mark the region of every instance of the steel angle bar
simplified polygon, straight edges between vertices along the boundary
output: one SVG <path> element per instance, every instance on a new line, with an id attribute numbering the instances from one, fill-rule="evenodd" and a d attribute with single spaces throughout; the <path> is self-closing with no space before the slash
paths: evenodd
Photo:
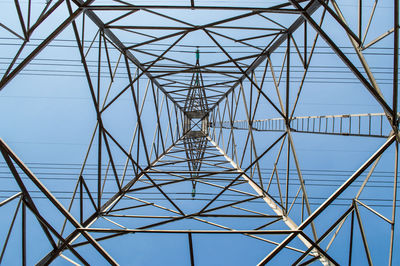
<path id="1" fill-rule="evenodd" d="M 307 20 L 307 21 L 320 35 L 338 56 L 348 67 L 366 88 L 375 99 L 382 107 L 385 112 L 390 116 L 393 112 L 392 108 L 388 105 L 386 101 L 382 98 L 380 94 L 368 81 L 361 73 L 357 68 L 341 50 L 332 40 L 328 35 L 313 19 L 308 11 L 303 9 L 298 2 L 294 0 L 290 0 L 294 7 L 301 11 L 302 17 Z"/>
<path id="2" fill-rule="evenodd" d="M 104 233 L 153 233 L 182 234 L 186 234 L 190 233 L 195 234 L 263 234 L 267 235 L 269 234 L 273 235 L 278 234 L 287 234 L 295 232 L 300 233 L 300 231 L 294 230 L 234 230 L 230 231 L 226 230 L 163 230 L 141 229 L 120 229 L 98 228 L 78 228 L 79 231 L 93 232 Z"/>
<path id="3" fill-rule="evenodd" d="M 1 27 L 17 37 L 22 40 L 24 40 L 24 37 L 21 36 L 17 33 L 5 25 L 1 23 L 0 22 L 0 27 Z"/>
<path id="4" fill-rule="evenodd" d="M 24 172 L 29 178 L 39 189 L 54 206 L 59 210 L 62 215 L 64 215 L 75 228 L 79 228 L 83 226 L 67 211 L 64 207 L 52 194 L 40 181 L 29 169 L 17 156 L 7 145 L 1 138 L 0 140 L 0 147 L 3 153 L 7 154 Z M 109 263 L 113 265 L 118 265 L 111 256 L 87 233 L 82 234 L 96 249 Z M 68 245 L 67 241 L 63 241 L 63 245 Z M 49 254 L 53 254 L 54 250 Z"/>
<path id="5" fill-rule="evenodd" d="M 195 265 L 194 258 L 193 243 L 193 239 L 192 234 L 190 231 L 188 234 L 189 249 L 190 251 L 190 256 L 191 266 L 194 266 Z M 192 6 L 194 6 L 194 0 L 192 0 Z"/>
<path id="6" fill-rule="evenodd" d="M 4 241 L 3 247 L 0 256 L 0 263 L 1 263 L 5 252 L 9 241 L 10 236 L 12 232 L 12 230 L 14 226 L 16 218 L 17 217 L 20 205 L 21 205 L 22 200 L 21 198 L 18 202 L 17 207 L 16 206 L 15 211 L 11 222 L 9 227 L 8 232 Z"/>
<path id="7" fill-rule="evenodd" d="M 22 195 L 22 192 L 19 192 L 14 195 L 8 198 L 1 202 L 0 203 L 0 207 L 6 204 L 19 197 Z"/>
<path id="8" fill-rule="evenodd" d="M 260 7 L 244 7 L 222 6 L 197 6 L 193 9 L 200 10 L 222 10 L 247 11 L 269 13 L 281 13 L 294 14 L 298 14 L 299 11 L 295 9 L 291 9 L 283 8 L 291 5 L 287 3 L 268 8 Z M 183 10 L 192 9 L 191 7 L 180 5 L 182 6 L 166 5 L 117 5 L 119 6 L 113 5 L 91 5 L 86 8 L 86 10 L 116 10 L 121 11 L 125 10 L 129 11 L 130 10 L 153 9 L 166 9 Z M 302 0 L 298 2 L 305 2 L 310 0 Z"/>
<path id="9" fill-rule="evenodd" d="M 392 210 L 391 231 L 390 242 L 389 261 L 389 265 L 392 265 L 393 256 L 393 252 L 395 236 L 395 224 L 396 210 L 398 206 L 397 203 L 397 197 L 398 173 L 398 169 L 399 149 L 399 145 L 397 141 L 395 151 L 395 164 L 394 168 L 395 174 L 394 174 L 393 195 Z M 397 0 L 396 7 L 397 9 L 398 7 L 398 2 Z"/>
<path id="10" fill-rule="evenodd" d="M 330 206 L 332 202 L 340 196 L 360 175 L 393 143 L 396 139 L 396 135 L 391 135 L 386 141 L 366 162 L 351 176 L 347 179 L 345 183 L 340 187 L 322 204 L 301 224 L 296 228 L 299 230 L 303 230 L 322 213 L 323 213 L 326 208 Z M 290 242 L 298 235 L 295 233 L 290 235 L 278 246 L 267 256 L 258 264 L 260 265 L 264 265 L 270 261 Z"/>
<path id="11" fill-rule="evenodd" d="M 360 48 L 361 42 L 360 44 L 360 39 L 356 39 L 347 32 L 347 33 L 357 55 L 369 80 L 379 95 L 383 98 L 385 98 L 384 97 L 374 76 L 362 52 Z M 347 25 L 347 23 L 344 17 L 341 12 L 339 7 L 335 1 L 336 0 L 332 0 L 332 3 L 336 12 L 337 12 L 338 16 L 335 17 L 333 10 L 331 10 L 325 3 L 324 7 L 327 11 L 339 21 L 341 20 L 343 24 Z M 358 33 L 361 39 L 362 30 L 361 28 L 362 26 L 362 2 L 359 2 L 359 20 L 358 24 L 359 28 Z M 395 114 L 394 112 L 392 115 Z"/>
<path id="12" fill-rule="evenodd" d="M 224 96 L 219 99 L 210 109 L 213 110 L 223 99 L 237 87 L 244 79 L 264 61 L 265 61 L 270 54 L 271 54 L 279 47 L 301 26 L 306 22 L 306 19 L 300 16 L 278 39 L 265 50 L 261 52 L 259 57 L 246 69 L 244 74 L 238 79 L 238 81 L 231 86 L 228 91 L 225 92 Z M 314 13 L 321 5 L 318 1 L 314 1 L 305 12 L 310 15 Z"/>
<path id="13" fill-rule="evenodd" d="M 399 11 L 399 2 L 400 1 L 396 0 L 394 2 L 394 33 L 393 54 L 394 58 L 393 59 L 393 103 L 392 105 L 393 109 L 392 118 L 392 122 L 394 126 L 395 133 L 397 133 L 398 128 L 398 116 L 397 112 L 398 108 L 398 79 L 399 73 L 398 75 L 399 65 Z"/>
<path id="14" fill-rule="evenodd" d="M 286 215 L 286 211 L 277 204 L 276 204 L 274 199 L 271 197 L 244 172 L 212 139 L 208 137 L 209 140 L 216 148 L 225 158 L 235 168 L 243 172 L 242 176 L 248 183 L 257 193 L 269 206 L 277 215 L 282 217 L 283 222 L 292 230 L 296 231 L 299 239 L 303 242 L 306 247 L 309 248 L 313 246 L 313 243 L 306 239 L 303 234 L 299 235 L 300 231 L 298 233 L 297 231 L 299 227 L 290 217 Z M 315 250 L 312 252 L 314 256 L 321 256 L 320 261 L 325 265 L 329 265 L 328 260 L 318 251 Z"/>
<path id="15" fill-rule="evenodd" d="M 12 72 L 5 76 L 0 80 L 0 91 L 21 71 L 52 41 L 68 26 L 83 12 L 83 8 L 79 8 L 75 11 L 62 23 L 51 33 L 25 58 L 22 62 L 18 64 Z M 82 7 L 84 7 L 91 4 L 94 0 L 89 0 L 85 2 L 82 1 Z"/>
<path id="16" fill-rule="evenodd" d="M 180 141 L 179 139 L 174 143 L 167 149 L 166 149 L 165 153 L 160 154 L 159 158 L 156 159 L 133 179 L 129 181 L 126 185 L 122 187 L 122 189 L 113 196 L 105 203 L 101 207 L 99 211 L 92 214 L 87 220 L 83 222 L 81 228 L 86 228 L 98 219 L 98 213 L 105 213 L 108 209 L 112 209 L 122 198 L 131 188 L 136 182 L 138 180 L 145 175 L 145 171 L 149 170 L 150 168 L 156 164 L 171 150 L 175 147 L 176 143 Z M 71 244 L 82 232 L 75 230 L 70 235 L 65 238 L 65 242 L 63 245 L 59 245 L 58 249 L 46 255 L 42 260 L 43 263 L 48 263 L 54 260 L 58 255 L 61 252 L 65 249 L 67 244 Z M 125 154 L 129 157 L 131 155 Z"/>
<path id="17" fill-rule="evenodd" d="M 292 264 L 297 265 L 311 252 L 311 251 L 314 246 L 315 245 L 318 244 L 326 238 L 342 221 L 344 221 L 353 210 L 354 209 L 353 204 L 349 209 L 345 211 L 343 215 L 336 220 L 320 237 L 317 241 L 315 241 L 314 245 L 308 249 L 307 251 L 303 253 L 303 255 L 298 258 L 295 263 Z"/>
<path id="18" fill-rule="evenodd" d="M 125 54 L 127 58 L 137 66 L 159 89 L 165 93 L 167 97 L 181 109 L 180 105 L 176 103 L 176 101 L 164 88 L 147 70 L 146 72 L 146 67 L 142 65 L 142 64 L 127 48 L 119 39 L 103 22 L 92 10 L 86 9 L 85 13 L 97 26 L 109 40 L 111 40 L 114 44 L 117 47 Z M 75 0 L 83 6 L 85 2 L 82 0 Z M 1 82 L 0 87 L 1 89 Z"/>
<path id="19" fill-rule="evenodd" d="M 373 40 L 363 47 L 362 48 L 361 50 L 365 50 L 372 46 L 383 39 L 388 36 L 392 33 L 394 32 L 394 28 L 393 28 L 389 30 L 384 33 L 375 39 Z"/>
<path id="20" fill-rule="evenodd" d="M 358 45 L 359 46 L 361 45 L 361 41 L 359 37 L 350 29 L 344 20 L 343 17 L 337 15 L 328 5 L 325 1 L 326 0 L 316 0 L 322 4 L 323 6 L 329 13 L 343 28 L 346 32 Z"/>

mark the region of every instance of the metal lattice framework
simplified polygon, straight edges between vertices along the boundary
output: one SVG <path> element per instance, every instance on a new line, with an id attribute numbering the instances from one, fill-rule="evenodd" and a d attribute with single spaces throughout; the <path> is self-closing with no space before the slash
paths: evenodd
<path id="1" fill-rule="evenodd" d="M 50 0 L 35 6 L 33 0 L 15 0 L 9 12 L 0 11 L 0 35 L 11 42 L 11 48 L 1 52 L 5 67 L 1 71 L 0 88 L 3 93 L 13 89 L 14 80 L 31 75 L 67 76 L 71 81 L 84 79 L 90 95 L 96 123 L 82 165 L 74 173 L 73 181 L 59 181 L 57 186 L 51 185 L 18 157 L 9 144 L 0 139 L 0 147 L 8 174 L 14 178 L 2 182 L 4 188 L 17 188 L 4 191 L 0 209 L 3 214 L 0 262 L 9 262 L 18 257 L 23 265 L 35 263 L 46 265 L 55 262 L 90 265 L 100 263 L 127 264 L 133 253 L 120 251 L 121 246 L 133 246 L 137 234 L 151 239 L 154 235 L 185 235 L 185 248 L 181 248 L 183 265 L 209 264 L 215 257 L 199 252 L 198 243 L 208 238 L 210 244 L 221 234 L 244 248 L 251 249 L 250 240 L 262 246 L 262 253 L 252 254 L 249 263 L 306 265 L 313 263 L 328 265 L 359 263 L 395 264 L 400 258 L 394 251 L 399 231 L 395 224 L 397 207 L 398 129 L 398 83 L 399 1 L 288 0 L 251 2 L 242 1 L 218 2 L 189 0 L 175 5 L 168 2 L 150 5 L 135 1 L 105 0 Z M 354 172 L 333 173 L 330 181 L 322 178 L 313 183 L 313 175 L 304 165 L 319 167 L 322 158 L 305 154 L 297 145 L 325 140 L 338 145 L 360 140 L 376 148 L 359 156 L 326 156 L 327 165 L 344 159 Z M 52 52 L 57 43 L 66 39 L 77 63 L 72 72 L 69 65 L 55 64 L 45 71 L 41 68 L 42 53 L 54 60 L 60 55 Z M 355 103 L 358 97 L 369 98 L 370 109 L 350 114 L 339 105 L 345 99 Z M 323 101 L 340 106 L 331 114 L 328 104 L 320 110 L 302 108 L 302 101 Z M 69 192 L 70 200 L 59 199 L 56 192 L 62 187 Z M 43 242 L 32 246 L 39 234 Z M 381 175 L 383 170 L 390 175 L 386 180 Z"/>

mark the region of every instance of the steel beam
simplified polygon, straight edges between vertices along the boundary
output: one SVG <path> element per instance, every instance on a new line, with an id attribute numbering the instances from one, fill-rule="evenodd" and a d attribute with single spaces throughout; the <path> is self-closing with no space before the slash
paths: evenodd
<path id="1" fill-rule="evenodd" d="M 287 217 L 286 211 L 276 204 L 274 199 L 271 197 L 257 184 L 223 151 L 209 136 L 208 139 L 215 147 L 233 167 L 239 171 L 243 172 L 242 177 L 267 204 L 277 215 L 282 217 L 282 221 L 287 225 L 290 230 L 298 230 L 299 226 L 288 216 Z M 320 256 L 320 260 L 322 264 L 326 265 L 330 265 L 330 261 L 316 250 L 310 252 L 315 256 Z M 299 240 L 302 241 L 304 245 L 308 248 L 312 247 L 313 244 L 309 241 L 302 235 L 298 235 Z"/>
<path id="2" fill-rule="evenodd" d="M 220 103 L 224 100 L 226 96 L 232 92 L 235 88 L 241 84 L 246 77 L 250 75 L 252 71 L 256 69 L 261 63 L 265 61 L 268 57 L 272 53 L 285 42 L 286 42 L 295 31 L 306 22 L 306 18 L 300 17 L 270 46 L 270 47 L 262 52 L 258 58 L 248 67 L 243 75 L 239 78 L 237 82 L 232 85 L 229 90 L 227 90 L 221 98 L 211 107 L 211 111 Z M 313 2 L 306 12 L 310 15 L 314 13 L 320 6 L 320 3 L 317 1 L 313 1 Z"/>

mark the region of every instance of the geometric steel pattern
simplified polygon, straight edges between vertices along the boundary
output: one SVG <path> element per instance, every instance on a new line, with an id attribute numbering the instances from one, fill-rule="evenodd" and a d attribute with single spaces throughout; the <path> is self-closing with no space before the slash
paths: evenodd
<path id="1" fill-rule="evenodd" d="M 89 92 L 95 125 L 82 162 L 67 181 L 61 178 L 66 175 L 62 165 L 43 170 L 17 156 L 23 156 L 27 149 L 15 147 L 4 135 L 0 140 L 1 166 L 9 178 L 3 178 L 0 210 L 3 218 L 0 239 L 0 262 L 45 265 L 52 263 L 93 264 L 161 264 L 155 249 L 141 256 L 135 250 L 155 236 L 185 237 L 178 255 L 173 255 L 174 241 L 156 248 L 181 259 L 181 265 L 244 264 L 307 265 L 313 263 L 326 265 L 353 264 L 396 264 L 400 259 L 394 248 L 398 244 L 399 230 L 396 226 L 399 146 L 398 91 L 399 1 L 284 0 L 251 2 L 233 0 L 228 2 L 189 0 L 177 3 L 110 0 L 51 0 L 35 5 L 34 1 L 15 0 L 0 19 L 0 37 L 12 44 L 1 52 L 0 95 L 16 89 L 14 83 L 23 77 L 43 75 L 35 87 L 51 83 L 45 76 L 64 77 Z M 336 148 L 356 146 L 374 148 L 356 156 L 334 153 Z M 220 234 L 233 242 L 206 249 L 204 245 L 213 245 Z M 359 100 L 369 104 L 368 108 L 356 107 Z M 1 124 L 12 130 L 14 126 L 2 119 Z M 51 171 L 57 186 L 47 180 Z M 135 261 L 137 256 L 148 257 L 146 262 Z M 66 54 L 52 51 L 61 45 Z M 238 250 L 238 254 L 229 253 L 230 245 Z M 327 150 L 313 154 L 313 148 Z M 234 259 L 218 258 L 218 253 Z M 68 199 L 62 197 L 60 193 L 68 193 Z M 315 105 L 305 108 L 313 100 Z M 332 172 L 334 166 L 341 171 Z"/>

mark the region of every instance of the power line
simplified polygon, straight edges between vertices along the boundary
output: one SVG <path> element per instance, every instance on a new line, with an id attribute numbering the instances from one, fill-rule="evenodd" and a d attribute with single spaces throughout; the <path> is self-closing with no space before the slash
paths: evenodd
<path id="1" fill-rule="evenodd" d="M 197 48 L 217 48 L 217 45 L 203 45 L 199 44 L 197 45 L 177 44 L 173 47 L 183 47 L 196 49 Z M 393 47 L 384 47 L 372 46 L 367 49 L 370 50 L 389 50 L 393 51 Z M 76 43 L 76 39 L 65 39 L 57 38 L 52 41 L 55 42 L 69 42 Z M 159 42 L 155 43 L 146 44 L 146 46 L 161 46 L 168 47 L 172 44 L 166 43 L 162 43 Z M 229 48 L 245 48 L 249 49 L 249 47 L 245 45 L 224 45 L 224 47 Z M 21 41 L 18 37 L 0 37 L 0 40 L 14 40 Z M 316 45 L 315 48 L 318 49 L 332 49 L 328 46 L 322 45 Z M 337 46 L 341 49 L 347 49 L 354 50 L 354 46 Z M 125 44 L 130 45 L 136 45 L 141 43 L 136 42 L 124 41 Z M 30 38 L 30 41 L 44 41 L 44 38 Z M 85 40 L 84 43 L 92 44 L 92 40 Z M 304 45 L 296 45 L 300 48 L 304 48 Z M 312 46 L 308 44 L 307 48 L 311 48 Z M 287 49 L 285 48 L 279 47 L 278 49 Z M 263 48 L 265 47 L 259 46 L 257 48 Z M 191 53 L 195 53 L 194 49 Z M 116 49 L 113 46 L 112 49 Z M 71 47 L 76 47 L 75 45 Z M 94 46 L 91 48 L 95 48 Z"/>
<path id="2" fill-rule="evenodd" d="M 141 51 L 148 52 L 164 52 L 164 49 L 146 48 L 142 48 L 138 49 L 130 49 L 131 51 L 135 51 L 140 53 Z M 246 50 L 242 50 L 238 51 L 227 51 L 231 54 L 245 54 L 250 55 L 254 54 L 255 55 L 259 54 L 259 52 Z M 49 44 L 48 43 L 47 47 L 60 48 L 77 48 L 77 46 L 71 45 Z M 367 55 L 389 56 L 393 56 L 393 53 L 389 53 L 379 52 L 381 53 L 373 52 L 365 52 L 362 54 Z M 184 50 L 172 49 L 167 52 L 170 53 L 188 53 L 193 54 L 194 52 L 190 50 Z M 202 51 L 202 54 L 223 54 L 219 49 L 215 51 Z M 331 51 L 322 52 L 324 51 L 314 51 L 313 54 L 326 55 L 332 55 Z M 0 43 L 0 46 L 15 46 L 15 43 Z M 286 51 L 274 51 L 274 54 L 286 54 Z M 37 47 L 37 45 L 29 43 L 24 46 L 31 47 Z M 345 54 L 352 55 L 357 55 L 357 53 L 352 51 L 353 52 L 345 52 Z M 98 46 L 92 46 L 91 49 L 98 49 Z M 291 54 L 297 54 L 297 51 L 292 51 Z M 116 49 L 118 48 L 110 47 L 107 49 Z M 242 47 L 247 49 L 249 47 Z M 379 49 L 378 47 L 373 49 Z M 155 54 L 154 57 L 158 57 Z"/>
<path id="3" fill-rule="evenodd" d="M 199 201 L 209 201 L 213 198 L 198 198 L 198 197 L 194 199 L 191 197 L 191 193 L 187 193 L 188 197 L 184 198 L 170 197 L 171 200 L 178 201 L 186 201 L 193 202 L 194 200 Z M 339 197 L 338 201 L 349 201 L 349 203 L 341 203 L 335 202 L 330 205 L 337 206 L 348 206 L 352 204 L 352 198 L 340 199 Z M 141 200 L 152 201 L 168 201 L 165 197 L 140 197 Z M 374 207 L 392 207 L 392 204 L 382 204 L 372 203 L 367 206 Z M 234 203 L 238 200 L 226 199 L 218 199 L 214 201 L 217 202 Z M 249 201 L 245 203 L 252 205 L 256 204 L 266 204 L 262 201 Z M 36 199 L 48 199 L 46 196 L 31 195 L 31 198 Z M 60 196 L 55 198 L 59 200 L 71 200 L 71 197 Z M 390 198 L 386 200 L 384 199 L 371 199 L 371 201 L 389 202 L 391 202 Z M 319 206 L 324 202 L 322 201 L 315 202 L 312 201 L 308 204 Z M 127 198 L 122 198 L 121 201 L 132 201 L 131 199 Z M 310 200 L 319 200 L 324 198 L 313 198 L 309 197 Z M 0 198 L 6 199 L 10 196 L 6 196 L 0 195 Z M 301 202 L 296 201 L 293 205 L 301 205 Z M 87 196 L 82 199 L 87 200 L 91 199 Z M 96 200 L 97 198 L 94 194 L 92 199 Z M 365 201 L 370 201 L 369 199 L 359 199 Z M 289 197 L 290 201 L 294 199 L 293 197 Z M 79 200 L 79 196 L 74 199 Z M 275 198 L 278 198 L 278 195 L 276 195 Z M 211 196 L 217 195 L 216 193 Z M 107 197 L 102 199 L 108 199 Z"/>
<path id="4" fill-rule="evenodd" d="M 349 175 L 343 174 L 347 171 L 328 170 L 330 169 L 322 170 L 311 170 L 303 169 L 302 171 L 305 182 L 308 187 L 329 187 L 333 185 L 341 185 L 346 179 L 329 179 L 329 177 L 348 177 L 352 171 L 348 171 Z M 56 180 L 73 181 L 78 179 L 78 173 L 65 172 L 34 172 L 43 180 Z M 376 188 L 393 188 L 393 181 L 381 180 L 371 180 L 367 183 L 367 187 Z M 85 171 L 93 171 L 84 173 L 83 176 L 86 181 L 97 181 L 97 178 L 91 178 L 98 175 L 94 172 L 98 168 L 90 168 Z M 372 177 L 385 178 L 394 178 L 394 172 L 383 171 L 375 171 Z M 161 181 L 165 182 L 177 180 L 178 179 L 165 178 L 161 177 L 169 174 L 155 173 L 151 174 L 155 181 Z M 297 178 L 296 168 L 290 170 L 292 177 L 290 186 L 298 186 L 299 184 Z M 208 177 L 204 180 L 212 180 L 213 182 L 220 183 L 231 181 L 233 179 L 227 178 L 218 178 Z M 30 169 L 53 170 L 78 170 L 81 168 L 63 168 L 59 169 L 55 168 L 35 167 L 34 166 Z M 272 169 L 268 169 L 271 171 L 261 171 L 260 174 L 264 176 L 263 179 L 267 183 L 269 180 Z M 10 173 L 2 170 L 0 178 L 3 179 L 13 179 L 12 175 L 6 175 Z M 353 184 L 361 184 L 364 180 L 356 180 Z M 0 165 L 0 168 L 6 169 L 6 165 Z M 115 169 L 120 172 L 123 168 L 119 168 Z M 276 180 L 273 179 L 272 184 L 276 184 Z M 281 170 L 281 173 L 286 172 L 286 170 Z M 181 169 L 174 169 L 175 171 L 179 171 Z M 67 176 L 76 176 L 74 177 L 65 177 Z M 314 178 L 307 178 L 310 176 Z M 107 170 L 104 167 L 103 170 Z M 206 167 L 202 169 L 207 169 Z M 386 175 L 391 174 L 393 175 Z"/>
<path id="5" fill-rule="evenodd" d="M 73 169 L 80 169 L 80 168 L 82 164 L 80 163 L 56 163 L 32 162 L 28 162 L 25 164 L 31 167 L 29 168 L 39 168 L 44 165 L 47 166 L 57 166 L 57 170 L 59 166 L 75 166 L 77 167 Z M 325 169 L 302 169 L 302 171 L 325 172 L 333 172 L 348 173 L 352 173 L 355 171 L 351 170 L 347 170 Z M 394 172 L 393 171 L 389 171 L 375 170 L 374 173 L 385 173 L 394 174 Z M 96 167 L 91 169 L 96 170 L 98 165 L 95 163 L 86 163 L 87 167 L 88 166 Z M 8 170 L 8 168 L 5 162 L 0 162 L 0 167 L 7 168 Z M 273 170 L 273 168 L 270 168 L 260 167 L 260 169 L 265 170 Z M 122 164 L 114 164 L 115 166 L 123 167 L 126 165 Z M 212 166 L 207 166 L 205 165 L 201 167 L 204 168 L 215 168 Z M 296 167 L 289 170 L 292 171 L 297 171 Z M 102 167 L 106 168 L 108 164 L 103 164 Z M 180 168 L 173 168 L 179 170 Z M 67 168 L 65 169 L 69 169 L 71 168 Z M 51 169 L 53 168 L 48 168 Z M 400 175 L 400 170 L 399 173 Z"/>

